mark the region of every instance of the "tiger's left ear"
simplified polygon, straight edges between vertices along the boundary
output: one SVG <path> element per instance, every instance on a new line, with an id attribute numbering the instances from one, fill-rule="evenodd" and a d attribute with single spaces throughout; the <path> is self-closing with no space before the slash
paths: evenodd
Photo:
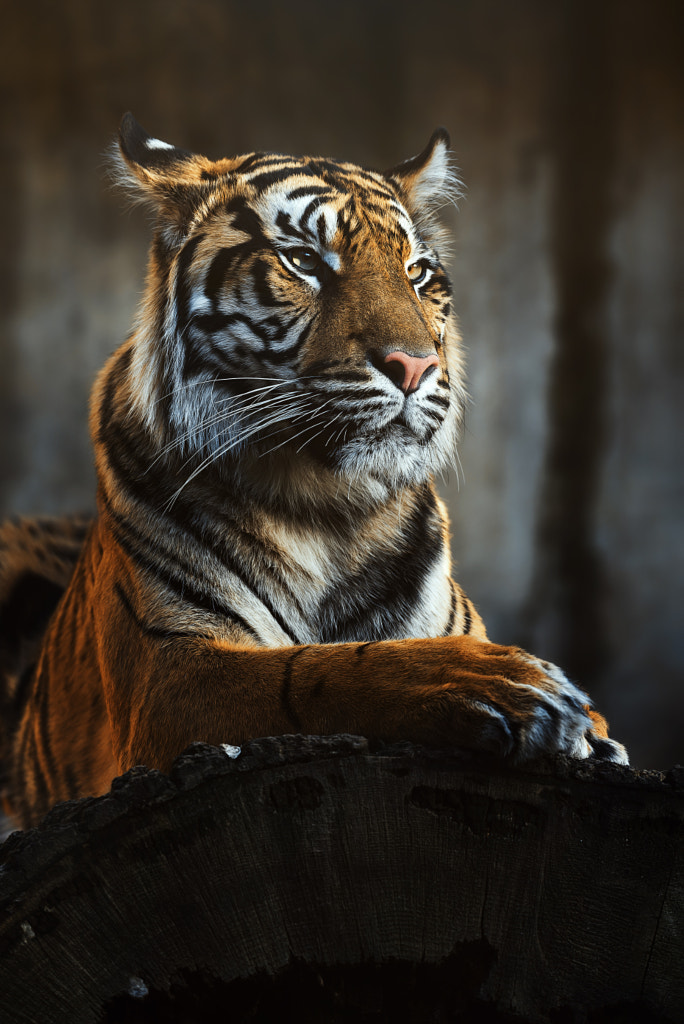
<path id="1" fill-rule="evenodd" d="M 449 149 L 450 141 L 447 131 L 439 127 L 432 135 L 428 144 L 422 152 L 385 172 L 385 176 L 398 188 L 404 204 L 415 223 L 430 237 L 437 229 L 435 214 L 443 206 L 455 203 L 462 194 L 461 185 L 453 168 Z"/>

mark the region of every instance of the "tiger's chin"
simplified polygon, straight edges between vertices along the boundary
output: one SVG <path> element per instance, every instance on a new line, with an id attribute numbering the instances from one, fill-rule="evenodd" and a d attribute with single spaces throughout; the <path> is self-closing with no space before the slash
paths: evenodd
<path id="1" fill-rule="evenodd" d="M 367 436 L 359 435 L 347 441 L 335 451 L 328 453 L 331 465 L 339 476 L 360 482 L 365 477 L 380 480 L 392 489 L 425 483 L 437 472 L 451 464 L 453 460 L 453 447 L 449 454 L 433 443 L 422 442 L 409 430 L 395 429 L 380 436 L 374 435 Z"/>

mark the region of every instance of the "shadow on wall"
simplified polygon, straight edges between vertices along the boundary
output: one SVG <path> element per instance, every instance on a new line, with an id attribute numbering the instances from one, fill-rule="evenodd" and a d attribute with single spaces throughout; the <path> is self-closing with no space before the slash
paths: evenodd
<path id="1" fill-rule="evenodd" d="M 594 694 L 637 763 L 658 766 L 683 758 L 684 591 L 683 478 L 677 440 L 682 436 L 683 200 L 684 13 L 666 0 L 650 4 L 561 0 L 426 2 L 417 13 L 414 3 L 352 0 L 344 5 L 215 2 L 91 5 L 79 0 L 58 7 L 39 0 L 29 8 L 15 7 L 4 24 L 1 221 L 0 462 L 2 514 L 92 508 L 93 480 L 86 420 L 88 389 L 105 357 L 129 331 L 142 283 L 149 228 L 140 215 L 121 216 L 122 200 L 107 189 L 102 155 L 127 108 L 154 134 L 212 156 L 261 149 L 326 153 L 383 168 L 421 149 L 435 125 L 448 125 L 468 192 L 456 219 L 453 270 L 457 306 L 470 358 L 471 409 L 460 454 L 466 483 L 457 488 L 455 472 L 443 485 L 452 513 L 457 574 L 480 607 L 494 640 L 519 642 L 561 663 Z"/>

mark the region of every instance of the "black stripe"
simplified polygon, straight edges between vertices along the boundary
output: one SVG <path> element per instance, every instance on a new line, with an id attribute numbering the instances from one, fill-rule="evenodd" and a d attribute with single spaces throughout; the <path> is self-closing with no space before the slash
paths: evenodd
<path id="1" fill-rule="evenodd" d="M 14 787 L 15 791 L 25 792 L 25 765 L 30 762 L 33 772 L 35 789 L 23 803 L 24 814 L 28 817 L 35 817 L 37 811 L 40 816 L 45 813 L 50 806 L 51 802 L 45 776 L 40 763 L 38 753 L 38 744 L 35 731 L 36 721 L 33 716 L 28 724 L 21 762 L 18 766 L 21 781 L 19 787 Z"/>
<path id="2" fill-rule="evenodd" d="M 250 236 L 253 241 L 261 241 L 266 247 L 270 244 L 264 233 L 261 219 L 255 210 L 248 206 L 243 196 L 236 195 L 224 205 L 224 211 L 232 216 L 232 227 Z"/>
<path id="3" fill-rule="evenodd" d="M 311 698 L 316 699 L 320 698 L 325 686 L 327 680 L 325 675 L 322 675 L 314 685 L 311 689 L 310 694 Z"/>
<path id="4" fill-rule="evenodd" d="M 309 195 L 314 196 L 331 195 L 331 191 L 329 187 L 325 185 L 321 185 L 311 184 L 312 185 L 301 186 L 294 189 L 287 193 L 287 199 L 291 200 L 304 197 Z"/>
<path id="5" fill-rule="evenodd" d="M 192 317 L 188 324 L 188 328 L 197 328 L 206 335 L 211 335 L 219 333 L 232 323 L 240 318 L 236 315 L 230 315 L 218 312 L 210 313 L 195 313 Z"/>
<path id="6" fill-rule="evenodd" d="M 468 635 L 470 632 L 472 624 L 471 607 L 469 599 L 464 594 L 464 625 L 462 631 L 463 635 Z"/>
<path id="7" fill-rule="evenodd" d="M 281 210 L 276 217 L 276 226 L 281 230 L 283 234 L 301 241 L 308 242 L 307 236 L 300 228 L 293 226 L 289 213 Z"/>
<path id="8" fill-rule="evenodd" d="M 370 382 L 370 377 L 368 373 L 360 370 L 357 371 L 351 370 L 335 370 L 334 374 L 330 374 L 326 375 L 327 379 L 336 383 L 340 381 L 366 384 Z M 365 399 L 372 398 L 387 398 L 386 393 L 378 389 L 372 388 L 361 392 L 355 392 L 355 397 L 357 396 Z M 329 394 L 323 390 L 322 394 Z"/>
<path id="9" fill-rule="evenodd" d="M 158 627 L 150 625 L 139 618 L 134 610 L 132 605 L 121 584 L 117 582 L 113 585 L 115 593 L 120 602 L 141 633 L 147 636 L 163 639 L 197 639 L 197 638 L 209 640 L 213 639 L 209 634 L 199 633 L 184 633 L 162 629 Z"/>
<path id="10" fill-rule="evenodd" d="M 377 175 L 356 166 L 352 170 L 348 170 L 334 161 L 323 159 L 315 159 L 308 162 L 313 171 L 319 173 L 321 177 L 342 192 L 349 192 L 355 190 L 361 190 L 366 193 L 380 197 L 386 202 L 390 200 L 396 200 L 397 196 L 388 182 L 387 188 Z"/>
<path id="11" fill-rule="evenodd" d="M 365 563 L 352 575 L 327 591 L 320 605 L 319 642 L 346 642 L 368 637 L 372 625 L 372 639 L 388 639 L 397 634 L 410 620 L 420 599 L 424 582 L 443 550 L 443 542 L 433 494 L 427 486 L 417 493 L 417 505 L 409 519 L 402 523 L 402 532 L 392 553 L 382 551 Z"/>
<path id="12" fill-rule="evenodd" d="M 291 698 L 292 675 L 294 663 L 300 655 L 310 648 L 307 646 L 303 646 L 292 653 L 289 657 L 285 667 L 281 689 L 281 707 L 297 731 L 302 731 L 302 723 L 297 713 L 292 705 Z"/>
<path id="13" fill-rule="evenodd" d="M 270 308 L 287 306 L 291 304 L 286 300 L 281 300 L 276 298 L 267 279 L 267 273 L 271 268 L 267 261 L 262 259 L 258 259 L 253 262 L 250 273 L 253 281 L 254 291 L 262 306 L 270 307 Z"/>
<path id="14" fill-rule="evenodd" d="M 264 167 L 273 164 L 283 162 L 283 157 L 276 154 L 257 152 L 246 157 L 235 169 L 234 173 L 239 174 L 245 174 L 257 167 Z"/>
<path id="15" fill-rule="evenodd" d="M 456 587 L 450 577 L 449 583 L 451 594 L 451 602 L 449 619 L 442 636 L 450 636 L 452 632 L 455 620 L 457 607 L 457 598 Z"/>
<path id="16" fill-rule="evenodd" d="M 430 280 L 431 289 L 438 286 L 445 295 L 450 297 L 452 294 L 452 287 L 450 282 L 443 270 L 434 268 L 433 276 Z"/>
<path id="17" fill-rule="evenodd" d="M 428 434 L 422 439 L 420 443 L 423 448 L 432 440 L 435 432 L 442 422 L 444 417 L 436 411 L 424 410 L 424 415 L 430 420 L 432 425 Z"/>
<path id="18" fill-rule="evenodd" d="M 382 389 L 372 387 L 361 390 L 355 390 L 352 395 L 361 402 L 368 402 L 372 399 L 378 399 L 380 405 L 386 404 L 388 396 Z M 336 374 L 334 379 L 350 380 L 354 380 L 361 383 L 368 382 L 369 378 L 368 375 L 361 375 L 354 377 L 350 377 L 343 374 L 338 375 Z"/>
<path id="19" fill-rule="evenodd" d="M 194 587 L 187 578 L 179 578 L 145 555 L 141 549 L 124 534 L 120 526 L 127 527 L 129 532 L 133 532 L 130 527 L 115 513 L 109 510 L 110 516 L 119 521 L 120 527 L 112 523 L 112 529 L 116 539 L 122 548 L 134 561 L 140 567 L 161 581 L 166 587 L 174 592 L 183 601 L 235 622 L 259 643 L 263 642 L 251 625 L 231 608 L 219 603 L 212 597 Z"/>
<path id="20" fill-rule="evenodd" d="M 443 408 L 448 410 L 450 403 L 450 399 L 446 396 L 435 394 L 431 394 L 426 396 L 426 400 Z"/>
<path id="21" fill-rule="evenodd" d="M 50 714 L 48 694 L 48 678 L 41 671 L 37 677 L 34 704 L 33 724 L 39 730 L 36 738 L 37 754 L 37 770 L 41 777 L 45 790 L 44 797 L 48 798 L 48 779 L 56 779 L 58 775 L 57 763 L 52 751 L 50 732 Z M 40 760 L 46 764 L 45 772 L 41 772 Z M 35 713 L 37 709 L 37 717 Z"/>
<path id="22" fill-rule="evenodd" d="M 355 651 L 355 658 L 361 658 L 365 654 L 368 648 L 376 645 L 380 641 L 369 641 L 357 645 Z"/>
<path id="23" fill-rule="evenodd" d="M 215 311 L 211 313 L 197 313 L 193 315 L 188 325 L 190 329 L 197 328 L 208 338 L 220 333 L 229 328 L 232 324 L 241 323 L 245 324 L 255 336 L 263 340 L 256 323 L 248 316 L 242 313 L 235 313 L 227 314 Z"/>
<path id="24" fill-rule="evenodd" d="M 39 517 L 25 525 L 31 536 L 51 537 L 55 536 L 65 543 L 71 541 L 75 543 L 83 539 L 92 521 L 90 518 L 83 519 L 75 516 L 68 516 L 55 519 Z M 37 529 L 35 534 L 31 529 L 34 525 Z"/>
<path id="25" fill-rule="evenodd" d="M 35 748 L 35 739 L 32 734 L 32 721 L 30 717 L 20 734 L 20 741 L 19 748 L 13 750 L 10 773 L 12 780 L 12 794 L 15 795 L 20 805 L 20 812 L 24 820 L 30 816 L 30 804 L 28 803 L 25 783 L 26 777 L 26 767 L 28 763 L 30 743 L 32 739 Z M 35 760 L 35 752 L 32 759 Z"/>
<path id="26" fill-rule="evenodd" d="M 105 387 L 100 414 L 99 440 L 105 446 L 112 471 L 132 496 L 148 508 L 152 517 L 158 518 L 158 509 L 175 494 L 179 482 L 168 469 L 156 474 L 149 469 L 156 451 L 146 452 L 137 448 L 133 439 L 114 416 L 115 391 L 129 364 L 130 350 L 119 359 Z M 193 573 L 179 561 L 177 553 L 163 552 L 147 538 L 137 535 L 132 525 L 116 513 L 105 496 L 105 505 L 114 522 L 120 524 L 117 534 L 122 546 L 150 572 L 165 579 L 166 585 L 182 599 L 239 623 L 259 644 L 263 641 L 251 626 L 231 608 L 216 601 L 189 582 L 187 577 L 163 570 L 149 555 L 159 555 L 166 560 L 173 558 L 181 572 Z M 213 552 L 226 568 L 254 593 L 293 644 L 297 641 L 290 624 L 286 622 L 262 587 L 246 576 L 246 567 L 222 545 Z M 207 547 L 207 537 L 195 523 L 196 511 L 191 505 L 179 497 L 174 506 L 174 520 L 202 547 Z M 310 327 L 310 321 L 295 344 L 295 348 L 302 344 Z M 276 579 L 277 585 L 284 586 L 283 580 Z M 280 354 L 274 354 L 274 362 L 280 358 Z M 291 355 L 291 348 L 285 358 Z"/>
<path id="27" fill-rule="evenodd" d="M 114 382 L 110 380 L 103 402 L 103 414 L 101 420 L 108 425 L 99 440 L 106 446 L 112 470 L 127 487 L 128 492 L 133 495 L 148 508 L 152 516 L 157 516 L 156 510 L 172 497 L 177 489 L 178 482 L 168 470 L 161 474 L 148 473 L 152 452 L 145 463 L 141 460 L 139 452 L 131 446 L 129 436 L 114 419 L 109 408 Z M 215 552 L 220 561 L 250 590 L 255 593 L 288 638 L 296 642 L 284 620 L 272 605 L 269 599 L 245 574 L 245 569 L 223 546 Z M 179 497 L 174 506 L 174 521 L 180 526 L 203 547 L 207 547 L 207 537 L 194 524 L 196 512 L 192 506 Z M 212 604 L 205 595 L 194 589 L 196 605 L 235 618 L 235 612 L 226 608 Z M 169 586 L 182 596 L 189 594 L 187 582 L 169 576 Z M 105 497 L 105 503 L 114 520 L 124 529 L 134 533 L 133 528 L 124 518 L 115 513 L 109 501 Z M 154 552 L 155 547 L 149 539 L 140 537 L 139 544 Z M 147 559 L 150 571 L 157 572 L 156 564 Z M 245 628 L 261 642 L 259 636 L 244 622 Z M 176 563 L 190 575 L 189 570 L 182 565 L 174 552 Z M 171 556 L 166 552 L 162 555 L 167 559 Z"/>
<path id="28" fill-rule="evenodd" d="M 176 552 L 170 553 L 161 549 L 148 538 L 140 534 L 126 519 L 115 512 L 105 496 L 104 500 L 109 514 L 117 525 L 114 529 L 118 542 L 137 563 L 161 580 L 182 599 L 207 610 L 235 621 L 261 644 L 261 638 L 251 625 L 231 607 L 219 602 L 212 596 L 200 590 L 189 581 L 190 569 L 182 564 Z M 295 643 L 297 639 L 292 633 L 291 625 L 286 622 L 260 587 L 247 577 L 244 567 L 223 548 L 214 554 L 239 581 L 257 597 L 291 642 Z M 147 552 L 166 560 L 173 558 L 177 567 L 189 576 L 180 578 L 149 557 Z M 189 520 L 193 510 L 189 510 L 188 521 L 181 524 L 197 543 L 207 548 L 207 537 L 190 527 Z M 294 604 L 298 603 L 293 596 Z"/>
<path id="29" fill-rule="evenodd" d="M 227 277 L 235 264 L 242 260 L 247 256 L 263 249 L 263 242 L 258 239 L 251 239 L 236 245 L 222 248 L 214 257 L 206 277 L 204 290 L 205 296 L 211 300 L 214 312 L 216 312 L 216 305 L 219 293 Z"/>
<path id="30" fill-rule="evenodd" d="M 133 352 L 131 346 L 118 355 L 108 377 L 99 411 L 97 440 L 103 442 L 104 432 L 114 420 L 114 400 L 117 389 L 123 382 L 129 371 Z"/>
<path id="31" fill-rule="evenodd" d="M 280 365 L 295 358 L 303 346 L 311 330 L 317 315 L 310 317 L 310 318 L 304 326 L 296 340 L 290 345 L 283 349 L 277 351 L 269 350 L 264 354 L 264 358 L 273 365 Z"/>
<path id="32" fill-rule="evenodd" d="M 338 211 L 337 218 L 337 226 L 338 230 L 344 239 L 346 243 L 350 243 L 353 239 L 362 229 L 362 224 L 359 218 L 355 227 L 351 227 L 351 218 L 353 214 L 346 207 Z"/>
<path id="33" fill-rule="evenodd" d="M 326 196 L 318 196 L 312 199 L 307 205 L 300 217 L 300 223 L 308 228 L 308 222 L 312 215 L 320 206 L 329 201 L 331 197 L 331 194 L 328 190 Z"/>
<path id="34" fill-rule="evenodd" d="M 274 170 L 256 174 L 245 183 L 257 189 L 264 190 L 274 184 L 282 182 L 295 175 L 302 176 L 315 176 L 313 170 L 309 165 L 301 164 L 288 164 L 281 168 Z"/>
<path id="35" fill-rule="evenodd" d="M 176 319 L 178 330 L 182 333 L 187 322 L 191 291 L 188 276 L 188 270 L 193 260 L 197 248 L 204 238 L 204 234 L 199 234 L 190 239 L 183 247 L 179 255 L 177 262 L 175 289 L 175 297 Z"/>
<path id="36" fill-rule="evenodd" d="M 203 378 L 207 380 L 212 377 L 219 377 L 224 370 L 225 366 L 224 360 L 217 360 L 215 351 L 206 351 L 202 346 L 195 343 L 194 339 L 186 339 L 183 366 L 181 375 L 184 383 L 190 382 L 191 378 Z"/>

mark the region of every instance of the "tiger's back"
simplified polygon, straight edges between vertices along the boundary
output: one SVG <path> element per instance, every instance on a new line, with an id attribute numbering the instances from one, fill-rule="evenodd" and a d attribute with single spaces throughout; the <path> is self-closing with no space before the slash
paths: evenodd
<path id="1" fill-rule="evenodd" d="M 213 162 L 151 139 L 129 115 L 122 124 L 121 147 L 128 180 L 157 211 L 146 294 L 134 333 L 103 369 L 92 395 L 91 426 L 98 471 L 98 516 L 47 631 L 12 743 L 14 804 L 22 821 L 32 821 L 56 799 L 102 791 L 115 772 L 140 762 L 163 768 L 192 739 L 239 744 L 251 736 L 285 732 L 357 732 L 381 738 L 460 743 L 527 756 L 545 749 L 625 758 L 621 747 L 607 739 L 600 716 L 588 717 L 585 698 L 558 670 L 516 650 L 489 644 L 479 615 L 450 574 L 446 514 L 434 490 L 432 475 L 452 462 L 465 399 L 462 356 L 434 210 L 454 193 L 445 134 L 437 131 L 423 153 L 384 175 L 334 161 L 260 154 Z"/>

